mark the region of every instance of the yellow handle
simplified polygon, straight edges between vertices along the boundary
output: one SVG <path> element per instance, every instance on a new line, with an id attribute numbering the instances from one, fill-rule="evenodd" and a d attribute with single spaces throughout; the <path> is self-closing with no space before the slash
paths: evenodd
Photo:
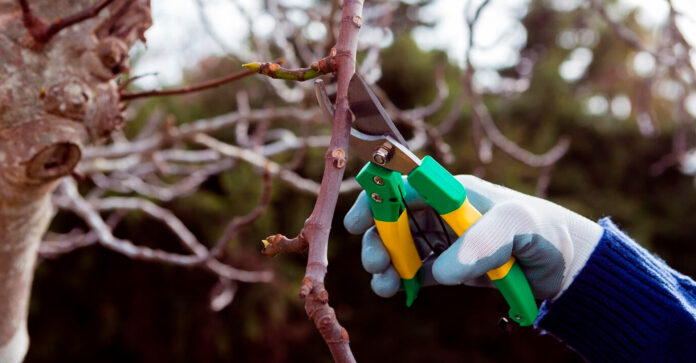
<path id="1" fill-rule="evenodd" d="M 482 216 L 480 212 L 469 202 L 468 198 L 466 198 L 460 207 L 449 213 L 441 215 L 441 216 L 455 232 L 459 236 L 463 235 L 466 230 Z"/>
<path id="2" fill-rule="evenodd" d="M 491 270 L 487 272 L 488 277 L 493 281 L 498 280 L 505 278 L 511 269 L 515 262 L 515 258 L 511 256 L 509 260 L 506 263 L 499 267 Z"/>
<path id="3" fill-rule="evenodd" d="M 394 267 L 402 279 L 410 279 L 414 277 L 422 265 L 421 259 L 416 249 L 410 229 L 408 221 L 407 212 L 404 210 L 395 222 L 388 222 L 375 220 L 376 227 L 383 242 L 390 256 Z"/>
<path id="4" fill-rule="evenodd" d="M 481 218 L 481 214 L 469 201 L 467 197 L 460 207 L 449 213 L 442 215 L 441 216 L 455 232 L 459 236 L 463 235 L 465 231 L 479 219 Z M 496 280 L 504 278 L 507 275 L 515 261 L 512 256 L 510 260 L 503 265 L 487 272 L 487 274 L 492 280 Z"/>

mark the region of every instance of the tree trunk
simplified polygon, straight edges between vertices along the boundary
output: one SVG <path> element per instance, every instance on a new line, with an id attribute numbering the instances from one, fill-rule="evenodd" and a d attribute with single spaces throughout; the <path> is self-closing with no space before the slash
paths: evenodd
<path id="1" fill-rule="evenodd" d="M 123 124 L 115 77 L 128 69 L 128 50 L 152 23 L 148 0 L 0 0 L 0 362 L 19 362 L 24 358 L 28 345 L 26 322 L 29 296 L 38 246 L 51 218 L 50 195 L 59 178 L 69 175 L 80 159 L 82 146 L 108 135 Z"/>

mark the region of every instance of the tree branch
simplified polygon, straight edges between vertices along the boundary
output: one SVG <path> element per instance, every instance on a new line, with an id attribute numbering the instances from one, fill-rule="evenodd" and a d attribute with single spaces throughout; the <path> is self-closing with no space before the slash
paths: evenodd
<path id="1" fill-rule="evenodd" d="M 254 73 L 253 71 L 247 70 L 203 82 L 197 84 L 178 88 L 159 90 L 154 90 L 128 93 L 120 92 L 120 100 L 123 101 L 146 97 L 164 96 L 177 95 L 191 93 L 216 87 L 239 80 Z"/>
<path id="2" fill-rule="evenodd" d="M 363 5 L 361 0 L 344 0 L 335 55 L 337 70 L 337 84 L 336 103 L 331 142 L 325 157 L 325 164 L 320 191 L 313 210 L 300 234 L 307 239 L 309 246 L 307 267 L 300 294 L 305 300 L 305 310 L 315 324 L 329 348 L 335 361 L 340 362 L 356 362 L 350 349 L 348 333 L 339 323 L 332 308 L 328 305 L 328 293 L 324 287 L 324 279 L 327 272 L 328 260 L 327 256 L 329 231 L 333 217 L 341 183 L 345 169 L 344 164 L 339 159 L 344 158 L 347 151 L 352 117 L 349 109 L 348 94 L 349 83 L 355 71 L 355 63 L 358 35 L 362 22 L 361 16 Z"/>
<path id="3" fill-rule="evenodd" d="M 322 75 L 335 72 L 336 68 L 336 63 L 333 56 L 329 56 L 321 59 L 318 61 L 313 63 L 307 68 L 292 69 L 284 68 L 277 62 L 256 62 L 244 64 L 243 66 L 252 72 L 256 72 L 272 78 L 296 81 L 304 81 L 315 78 Z"/>
<path id="4" fill-rule="evenodd" d="M 102 0 L 90 7 L 66 17 L 58 18 L 52 23 L 47 25 L 32 13 L 27 0 L 19 0 L 20 5 L 23 13 L 23 20 L 25 25 L 32 36 L 37 42 L 46 43 L 55 35 L 60 31 L 70 26 L 96 16 L 107 6 L 114 0 Z"/>
<path id="5" fill-rule="evenodd" d="M 161 262 L 178 266 L 201 266 L 223 278 L 251 283 L 260 282 L 269 282 L 272 278 L 272 273 L 265 271 L 248 271 L 237 269 L 210 258 L 210 254 L 208 250 L 173 213 L 146 200 L 137 198 L 112 197 L 95 201 L 96 207 L 82 197 L 78 192 L 75 182 L 70 179 L 63 179 L 59 188 L 61 195 L 54 198 L 54 203 L 64 209 L 69 210 L 81 217 L 96 235 L 100 244 L 107 248 L 136 260 Z M 96 209 L 101 210 L 138 210 L 165 224 L 169 230 L 173 232 L 181 242 L 183 247 L 193 254 L 184 255 L 142 246 L 138 246 L 127 240 L 117 238 L 111 233 L 111 228 L 101 217 Z"/>
<path id="6" fill-rule="evenodd" d="M 211 256 L 219 256 L 224 248 L 238 233 L 240 229 L 256 220 L 266 209 L 270 200 L 272 181 L 270 175 L 269 167 L 265 167 L 263 175 L 264 183 L 262 193 L 257 204 L 253 210 L 244 216 L 239 216 L 234 218 L 228 223 L 222 236 L 211 250 Z"/>
<path id="7" fill-rule="evenodd" d="M 462 82 L 465 93 L 469 95 L 472 105 L 472 132 L 476 149 L 480 160 L 484 162 L 490 161 L 490 144 L 487 139 L 481 137 L 481 126 L 492 143 L 510 156 L 532 167 L 547 167 L 557 162 L 568 150 L 571 141 L 566 137 L 561 137 L 553 148 L 540 155 L 535 154 L 521 147 L 503 135 L 496 125 L 480 95 L 473 85 L 475 69 L 471 61 L 471 51 L 474 46 L 474 28 L 484 8 L 489 5 L 490 1 L 485 0 L 476 10 L 472 17 L 467 17 L 466 21 L 469 28 L 468 47 L 465 55 L 466 69 L 462 78 Z"/>

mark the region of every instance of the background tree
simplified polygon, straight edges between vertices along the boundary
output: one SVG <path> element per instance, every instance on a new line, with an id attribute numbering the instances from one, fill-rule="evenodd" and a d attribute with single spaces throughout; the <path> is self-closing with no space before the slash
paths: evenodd
<path id="1" fill-rule="evenodd" d="M 36 248 L 52 216 L 56 216 L 38 251 L 44 260 L 81 248 L 99 244 L 126 257 L 90 247 L 38 266 L 29 324 L 34 343 L 26 360 L 171 361 L 288 360 L 325 361 L 328 353 L 301 313 L 297 291 L 308 297 L 306 307 L 338 361 L 351 359 L 347 338 L 329 310 L 322 286 L 326 253 L 333 266 L 326 286 L 358 358 L 404 360 L 515 359 L 533 361 L 574 357 L 561 345 L 528 329 L 509 336 L 492 328 L 506 305 L 495 292 L 460 288 L 431 288 L 407 311 L 399 299 L 380 300 L 369 292 L 367 278 L 358 265 L 359 239 L 344 235 L 340 221 L 358 189 L 351 177 L 341 183 L 341 173 L 354 176 L 362 162 L 351 157 L 345 143 L 347 124 L 341 89 L 352 72 L 347 50 L 357 45 L 358 68 L 375 86 L 413 148 L 435 155 L 455 173 L 476 173 L 486 179 L 547 197 L 591 217 L 610 214 L 632 234 L 676 268 L 692 276 L 696 252 L 686 231 L 696 199 L 691 182 L 673 166 L 688 172 L 693 138 L 693 118 L 686 102 L 693 89 L 693 50 L 679 23 L 690 20 L 669 2 L 667 22 L 648 32 L 635 21 L 638 13 L 621 11 L 621 3 L 588 2 L 569 6 L 563 2 L 534 1 L 522 6 L 519 25 L 527 31 L 513 66 L 490 69 L 476 58 L 489 47 L 476 36 L 480 24 L 497 15 L 495 1 L 469 2 L 462 20 L 471 31 L 455 36 L 469 45 L 461 68 L 440 51 L 422 52 L 412 40 L 413 28 L 425 25 L 426 3 L 367 1 L 361 15 L 358 2 L 301 4 L 265 1 L 263 11 L 274 19 L 274 30 L 265 36 L 249 35 L 247 50 L 203 60 L 185 74 L 185 87 L 163 92 L 134 89 L 135 75 L 119 76 L 129 70 L 127 52 L 150 24 L 149 3 L 136 1 L 0 1 L 0 156 L 2 254 L 0 258 L 0 312 L 0 357 L 21 357 L 25 348 L 24 319 Z M 332 125 L 316 106 L 312 82 L 296 83 L 249 76 L 238 64 L 282 58 L 289 75 L 320 60 L 338 62 L 339 79 L 324 75 L 329 93 L 341 110 Z M 269 261 L 258 254 L 259 240 L 273 232 L 298 233 L 298 238 L 269 237 L 265 254 L 273 254 L 288 242 L 301 249 L 310 246 L 308 270 L 303 271 L 304 257 L 288 255 Z M 206 26 L 207 36 L 223 48 L 230 48 L 225 36 Z M 341 27 L 344 35 L 364 34 L 336 46 Z M 250 27 L 258 19 L 237 4 Z M 513 27 L 493 43 L 504 42 L 521 28 Z M 205 2 L 200 1 L 200 16 L 207 25 Z M 325 250 L 330 225 L 334 223 L 329 251 Z M 345 193 L 333 212 L 339 186 Z M 271 282 L 245 288 L 240 282 Z M 193 272 L 166 265 L 197 267 Z M 237 296 L 236 305 L 222 311 Z M 315 194 L 321 195 L 312 213 Z"/>

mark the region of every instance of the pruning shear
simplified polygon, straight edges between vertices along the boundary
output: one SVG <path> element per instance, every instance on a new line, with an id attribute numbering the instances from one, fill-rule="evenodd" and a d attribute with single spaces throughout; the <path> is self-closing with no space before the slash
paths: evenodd
<path id="1" fill-rule="evenodd" d="M 405 188 L 402 175 L 406 175 L 409 184 L 440 216 L 458 236 L 463 235 L 467 229 L 481 217 L 481 213 L 469 202 L 465 188 L 449 172 L 430 156 L 420 159 L 407 148 L 405 140 L 370 87 L 362 77 L 355 72 L 350 82 L 348 95 L 350 108 L 355 118 L 351 129 L 350 148 L 368 162 L 355 178 L 370 198 L 370 206 L 377 230 L 390 256 L 393 265 L 402 280 L 407 306 L 412 305 L 423 283 L 423 261 L 416 248 L 408 222 L 408 208 L 404 200 Z M 509 304 L 509 318 L 523 326 L 530 326 L 538 316 L 538 309 L 528 282 L 515 258 L 511 258 L 503 265 L 486 273 Z M 316 83 L 315 88 L 319 102 L 325 112 L 330 113 L 328 99 L 321 83 Z"/>

